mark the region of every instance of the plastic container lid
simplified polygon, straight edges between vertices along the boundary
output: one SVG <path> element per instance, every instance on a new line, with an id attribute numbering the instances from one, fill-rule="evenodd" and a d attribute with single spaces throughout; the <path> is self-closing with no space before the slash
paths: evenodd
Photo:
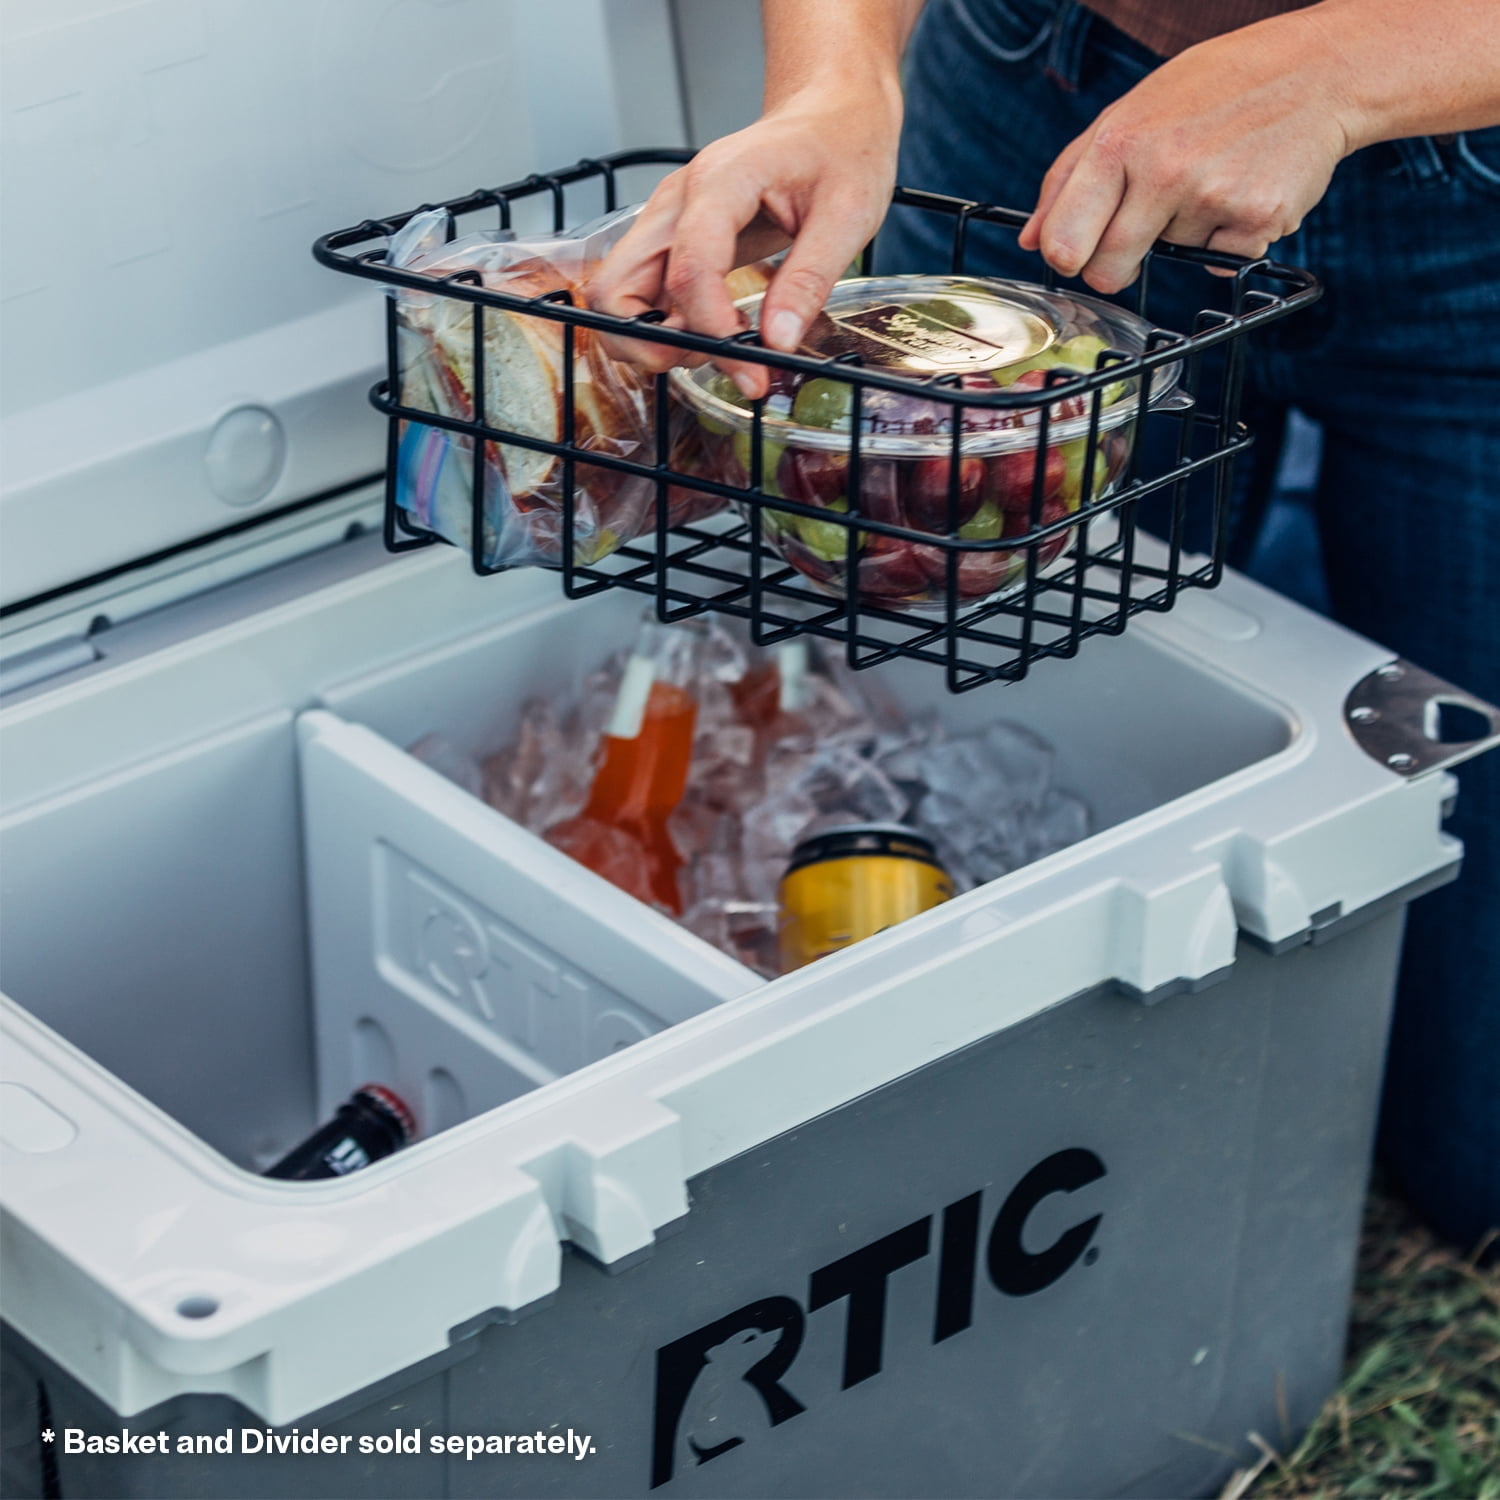
<path id="1" fill-rule="evenodd" d="M 1120 308 L 1084 295 L 1054 293 L 1024 282 L 930 275 L 854 279 L 838 283 L 798 353 L 823 357 L 858 356 L 849 378 L 862 367 L 930 382 L 945 376 L 966 391 L 1001 389 L 1033 371 L 1063 369 L 1091 375 L 1104 351 L 1131 358 L 1144 353 L 1154 325 Z M 774 370 L 762 420 L 763 436 L 774 443 L 844 452 L 849 447 L 851 389 L 835 371 L 824 377 Z M 951 452 L 953 408 L 943 397 L 944 385 L 932 385 L 932 397 L 867 387 L 863 392 L 861 452 L 890 456 L 941 457 Z M 749 430 L 752 409 L 727 376 L 706 365 L 671 372 L 676 392 L 707 424 L 730 430 Z M 974 455 L 1034 448 L 1039 408 L 963 407 L 961 450 Z M 1104 388 L 1099 420 L 1101 431 L 1130 422 L 1138 410 L 1139 375 L 1126 376 Z M 1087 434 L 1092 394 L 1082 391 L 1051 404 L 1050 443 Z M 1174 361 L 1153 372 L 1150 405 L 1187 405 L 1177 390 L 1182 366 Z M 756 324 L 763 293 L 735 304 Z"/>

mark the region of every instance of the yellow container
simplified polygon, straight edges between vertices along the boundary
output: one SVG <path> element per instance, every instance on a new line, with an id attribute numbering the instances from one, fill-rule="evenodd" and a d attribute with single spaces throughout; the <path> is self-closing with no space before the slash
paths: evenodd
<path id="1" fill-rule="evenodd" d="M 946 901 L 954 894 L 952 884 L 929 839 L 898 824 L 849 825 L 820 832 L 800 842 L 780 886 L 780 969 L 784 973 L 850 945 Z"/>

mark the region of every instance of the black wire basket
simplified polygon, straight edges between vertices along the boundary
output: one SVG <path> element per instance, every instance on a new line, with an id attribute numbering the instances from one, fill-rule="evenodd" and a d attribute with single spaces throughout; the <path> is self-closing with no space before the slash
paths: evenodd
<path id="1" fill-rule="evenodd" d="M 803 634 L 841 643 L 854 669 L 907 657 L 943 666 L 950 692 L 1021 678 L 1042 658 L 1073 656 L 1092 635 L 1119 634 L 1137 613 L 1168 611 L 1185 588 L 1213 588 L 1222 578 L 1231 510 L 1231 462 L 1252 440 L 1238 416 L 1246 335 L 1315 301 L 1322 291 L 1310 273 L 1270 262 L 1157 243 L 1131 293 L 1135 311 L 1149 320 L 1153 287 L 1166 277 L 1200 277 L 1204 298 L 1226 306 L 1197 313 L 1191 332 L 1154 329 L 1139 350 L 1104 349 L 1089 373 L 1050 370 L 1043 389 L 970 388 L 946 374 L 918 375 L 862 365 L 856 356 L 787 355 L 765 350 L 753 329 L 724 340 L 659 326 L 660 313 L 627 320 L 587 309 L 564 290 L 528 297 L 486 288 L 472 270 L 435 278 L 387 264 L 389 238 L 419 212 L 445 207 L 457 226 L 473 214 L 499 215 L 499 228 L 549 200 L 554 230 L 585 217 L 574 202 L 615 209 L 622 175 L 682 164 L 688 151 L 635 151 L 600 159 L 324 235 L 313 254 L 330 268 L 413 292 L 457 299 L 473 306 L 473 418 L 462 418 L 407 403 L 396 298 L 386 301 L 387 376 L 370 393 L 389 425 L 384 537 L 393 552 L 442 540 L 416 525 L 398 502 L 398 448 L 405 423 L 443 429 L 471 444 L 471 558 L 476 573 L 495 572 L 484 546 L 490 444 L 553 455 L 561 461 L 559 570 L 569 598 L 621 587 L 652 596 L 664 622 L 711 611 L 742 618 L 760 646 Z M 848 384 L 854 413 L 848 430 L 846 511 L 812 508 L 766 488 L 763 401 L 753 404 L 744 484 L 672 467 L 670 377 L 655 376 L 651 411 L 655 453 L 624 457 L 582 448 L 577 442 L 573 342 L 581 327 Z M 869 513 L 861 480 L 863 415 L 869 391 L 895 392 L 951 408 L 947 534 L 918 530 Z M 857 553 L 874 535 L 925 549 L 939 581 L 933 606 L 918 614 L 884 606 L 851 586 L 831 599 L 769 544 L 776 527 L 797 515 L 843 529 L 848 578 L 857 577 Z M 563 325 L 561 439 L 544 439 L 486 421 L 484 336 L 486 310 Z M 965 539 L 958 524 L 960 464 L 976 408 L 1025 413 L 1037 433 L 1031 503 L 1024 530 L 994 540 Z M 579 464 L 645 477 L 655 488 L 655 523 L 598 561 L 579 561 L 575 501 Z M 893 203 L 944 220 L 951 230 L 950 272 L 962 275 L 974 225 L 1020 228 L 1025 212 L 899 187 Z M 1087 415 L 1081 503 L 1063 519 L 1046 515 L 1044 481 L 1049 429 L 1082 409 Z M 1106 391 L 1131 380 L 1137 410 L 1113 441 L 1121 471 L 1116 487 L 1091 495 Z M 977 604 L 965 598 L 958 581 L 966 560 L 1001 550 L 1006 556 L 1010 588 Z M 673 526 L 673 490 L 732 501 L 735 513 Z M 1170 412 L 1148 404 L 1153 373 L 1180 363 L 1180 399 Z M 1165 548 L 1137 547 L 1139 523 L 1146 508 Z M 1037 280 L 1050 289 L 1057 281 L 1038 256 Z"/>

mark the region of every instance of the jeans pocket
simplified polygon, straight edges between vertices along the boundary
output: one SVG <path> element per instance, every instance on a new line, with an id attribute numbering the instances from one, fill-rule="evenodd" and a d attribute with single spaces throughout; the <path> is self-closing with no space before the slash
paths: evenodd
<path id="1" fill-rule="evenodd" d="M 1052 33 L 1059 0 L 949 0 L 949 9 L 954 19 L 969 35 L 980 50 L 996 63 L 1013 64 L 1026 60 L 1040 49 Z"/>
<path id="2" fill-rule="evenodd" d="M 1456 175 L 1500 196 L 1500 126 L 1457 134 L 1452 143 L 1451 157 Z"/>

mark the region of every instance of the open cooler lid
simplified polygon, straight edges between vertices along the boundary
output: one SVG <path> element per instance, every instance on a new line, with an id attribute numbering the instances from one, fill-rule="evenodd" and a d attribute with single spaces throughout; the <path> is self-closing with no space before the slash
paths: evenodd
<path id="1" fill-rule="evenodd" d="M 379 292 L 317 266 L 309 247 L 329 226 L 514 179 L 553 162 L 684 140 L 669 0 L 390 0 L 326 0 L 313 11 L 299 0 L 205 6 L 189 0 L 10 0 L 0 11 L 0 49 L 4 62 L 6 248 L 0 275 L 6 334 L 0 350 L 0 606 L 8 610 L 298 504 L 358 487 L 384 468 L 383 424 L 365 400 L 383 359 Z"/>

